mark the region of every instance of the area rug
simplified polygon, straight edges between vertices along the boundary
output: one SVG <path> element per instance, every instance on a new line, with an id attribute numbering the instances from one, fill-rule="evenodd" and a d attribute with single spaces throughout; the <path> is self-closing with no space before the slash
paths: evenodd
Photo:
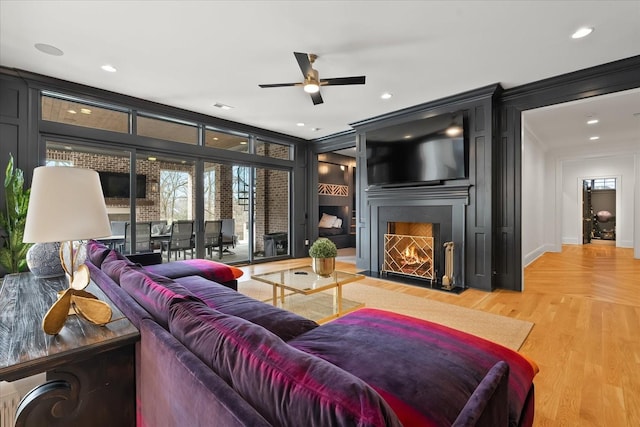
<path id="1" fill-rule="evenodd" d="M 363 283 L 355 282 L 343 286 L 343 297 L 349 300 L 363 303 L 366 307 L 382 309 L 434 322 L 481 337 L 500 344 L 517 351 L 522 345 L 533 327 L 533 323 L 428 299 L 409 295 L 384 289 Z M 272 295 L 272 286 L 252 280 L 245 280 L 238 283 L 239 292 L 257 299 L 270 302 Z M 297 295 L 286 298 L 297 298 L 298 302 L 309 302 L 291 310 L 304 316 L 308 306 L 313 306 L 312 302 L 317 302 L 313 296 L 301 296 Z M 319 296 L 326 298 L 327 294 Z"/>

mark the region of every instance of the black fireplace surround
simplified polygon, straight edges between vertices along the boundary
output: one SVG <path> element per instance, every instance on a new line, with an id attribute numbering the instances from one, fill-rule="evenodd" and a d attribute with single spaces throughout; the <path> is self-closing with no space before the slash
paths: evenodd
<path id="1" fill-rule="evenodd" d="M 454 269 L 453 286 L 465 289 L 465 257 L 470 256 L 465 245 L 465 208 L 468 203 L 468 184 L 463 186 L 449 187 L 444 192 L 442 187 L 424 187 L 401 189 L 377 189 L 368 191 L 368 198 L 370 210 L 371 242 L 371 274 L 380 274 L 384 256 L 384 236 L 388 229 L 388 223 L 393 222 L 422 223 L 439 224 L 439 239 L 434 244 L 434 266 L 437 283 L 440 283 L 444 272 L 444 243 L 451 241 L 455 243 L 454 256 Z"/>

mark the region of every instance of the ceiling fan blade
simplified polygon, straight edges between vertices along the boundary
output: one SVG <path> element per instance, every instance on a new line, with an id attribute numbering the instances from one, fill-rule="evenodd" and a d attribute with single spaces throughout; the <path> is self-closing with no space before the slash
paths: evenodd
<path id="1" fill-rule="evenodd" d="M 320 85 L 348 85 L 365 84 L 366 76 L 355 76 L 353 77 L 329 78 L 320 80 Z"/>
<path id="2" fill-rule="evenodd" d="M 301 86 L 301 83 L 282 83 L 278 84 L 259 84 L 259 87 L 262 88 L 284 87 L 295 86 Z"/>
<path id="3" fill-rule="evenodd" d="M 314 105 L 322 104 L 323 102 L 320 92 L 316 92 L 311 94 L 310 95 Z"/>
<path id="4" fill-rule="evenodd" d="M 301 70 L 303 75 L 305 78 L 310 74 L 312 74 L 312 66 L 309 57 L 308 53 L 294 52 L 294 54 Z"/>

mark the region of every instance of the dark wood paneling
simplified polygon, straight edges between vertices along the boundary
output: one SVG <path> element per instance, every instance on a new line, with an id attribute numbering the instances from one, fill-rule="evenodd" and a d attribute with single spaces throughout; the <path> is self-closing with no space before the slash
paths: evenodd
<path id="1" fill-rule="evenodd" d="M 358 204 L 360 221 L 358 225 L 359 236 L 358 244 L 368 246 L 357 248 L 358 257 L 357 262 L 358 267 L 368 270 L 377 271 L 378 253 L 379 249 L 374 245 L 373 209 L 369 200 L 373 192 L 367 191 L 365 151 L 367 132 L 427 117 L 463 110 L 467 124 L 466 128 L 469 145 L 469 179 L 464 183 L 469 185 L 469 202 L 466 208 L 466 227 L 464 235 L 465 254 L 465 285 L 479 289 L 490 290 L 494 287 L 492 283 L 493 260 L 492 251 L 492 159 L 493 123 L 492 114 L 495 94 L 501 91 L 500 85 L 492 85 L 445 99 L 424 104 L 353 124 L 360 137 L 358 172 L 360 179 L 357 192 L 360 198 Z M 397 196 L 398 206 L 406 206 L 407 190 L 396 189 L 387 191 Z M 446 184 L 441 190 L 447 191 Z M 476 256 L 479 250 L 481 256 Z"/>
<path id="2" fill-rule="evenodd" d="M 0 86 L 0 116 L 6 119 L 19 119 L 19 96 L 20 92 L 15 88 L 10 87 Z"/>

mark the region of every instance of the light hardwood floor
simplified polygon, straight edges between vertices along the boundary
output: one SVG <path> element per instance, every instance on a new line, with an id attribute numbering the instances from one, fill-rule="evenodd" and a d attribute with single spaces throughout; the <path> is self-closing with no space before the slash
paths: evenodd
<path id="1" fill-rule="evenodd" d="M 498 290 L 490 293 L 471 289 L 457 295 L 414 287 L 399 286 L 391 282 L 385 282 L 384 288 L 533 322 L 535 326 L 520 351 L 537 361 L 541 371 L 534 380 L 536 391 L 536 406 L 534 426 L 640 426 L 640 260 L 633 259 L 632 249 L 587 245 L 582 246 L 566 245 L 561 253 L 546 253 L 525 269 L 525 291 L 521 292 Z M 290 266 L 309 264 L 309 259 L 297 259 L 243 267 L 245 281 L 252 274 Z M 353 263 L 338 261 L 337 268 L 346 271 L 357 271 Z"/>

